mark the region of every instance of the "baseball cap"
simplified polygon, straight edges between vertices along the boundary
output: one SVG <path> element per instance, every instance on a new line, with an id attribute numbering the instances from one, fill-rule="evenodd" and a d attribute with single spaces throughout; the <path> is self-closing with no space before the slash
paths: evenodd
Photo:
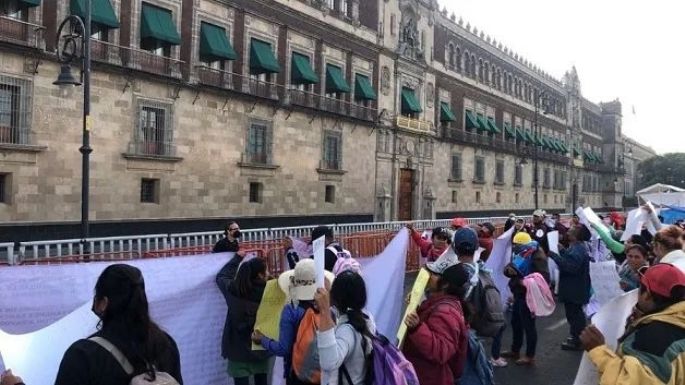
<path id="1" fill-rule="evenodd" d="M 538 209 L 533 212 L 533 216 L 542 217 L 544 217 L 546 214 L 545 210 L 539 209 Z"/>
<path id="2" fill-rule="evenodd" d="M 285 272 L 280 275 L 278 279 L 278 284 L 281 289 L 289 299 L 299 301 L 314 300 L 314 295 L 317 289 L 316 282 L 316 271 L 314 259 L 306 258 L 297 262 L 294 269 Z M 324 271 L 325 277 L 331 284 L 335 277 L 331 272 Z"/>
<path id="3" fill-rule="evenodd" d="M 479 243 L 478 238 L 476 233 L 473 229 L 469 228 L 462 228 L 457 230 L 454 234 L 452 245 L 455 250 L 464 249 L 476 251 L 479 247 Z"/>
<path id="4" fill-rule="evenodd" d="M 672 289 L 678 286 L 685 286 L 685 274 L 678 268 L 671 264 L 661 263 L 648 268 L 641 277 L 641 284 L 643 285 L 651 292 L 664 297 L 670 297 Z"/>
<path id="5" fill-rule="evenodd" d="M 425 267 L 428 271 L 438 275 L 442 275 L 446 269 L 458 263 L 458 257 L 451 248 L 447 248 L 439 258 L 435 261 L 427 263 Z"/>
<path id="6" fill-rule="evenodd" d="M 455 218 L 453 218 L 451 222 L 451 226 L 458 229 L 459 228 L 467 227 L 468 225 L 466 219 L 459 217 Z"/>
<path id="7" fill-rule="evenodd" d="M 519 245 L 527 244 L 531 242 L 532 240 L 531 236 L 528 233 L 524 232 L 519 232 L 514 236 L 513 241 L 513 243 Z"/>

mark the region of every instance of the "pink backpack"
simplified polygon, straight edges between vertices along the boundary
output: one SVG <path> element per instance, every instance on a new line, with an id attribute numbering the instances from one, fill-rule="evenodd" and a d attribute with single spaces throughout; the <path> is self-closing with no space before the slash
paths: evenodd
<path id="1" fill-rule="evenodd" d="M 350 270 L 355 272 L 361 275 L 361 266 L 359 262 L 354 259 L 349 251 L 345 249 L 339 250 L 334 246 L 330 246 L 326 248 L 336 254 L 337 258 L 336 262 L 333 268 L 332 273 L 336 276 L 345 271 Z"/>

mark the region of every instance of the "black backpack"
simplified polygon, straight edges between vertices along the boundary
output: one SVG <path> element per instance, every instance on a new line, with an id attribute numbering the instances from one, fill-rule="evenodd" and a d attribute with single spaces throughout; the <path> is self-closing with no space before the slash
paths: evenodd
<path id="1" fill-rule="evenodd" d="M 486 337 L 494 337 L 505 323 L 504 308 L 502 302 L 501 295 L 494 282 L 490 274 L 482 269 L 478 270 L 478 283 L 473 289 L 468 302 L 474 307 L 475 314 L 470 324 L 471 328 L 476 331 L 478 335 Z"/>

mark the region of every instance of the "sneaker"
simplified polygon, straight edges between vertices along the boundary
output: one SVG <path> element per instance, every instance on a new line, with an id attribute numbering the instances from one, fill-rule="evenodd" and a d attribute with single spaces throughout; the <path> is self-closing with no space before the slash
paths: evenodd
<path id="1" fill-rule="evenodd" d="M 520 353 L 507 351 L 500 354 L 500 357 L 503 358 L 507 358 L 516 360 L 520 358 Z"/>
<path id="2" fill-rule="evenodd" d="M 572 341 L 565 341 L 565 342 L 561 344 L 561 349 L 567 351 L 582 351 L 583 349 L 580 343 Z"/>
<path id="3" fill-rule="evenodd" d="M 506 367 L 508 366 L 508 362 L 504 359 L 500 357 L 496 360 L 492 358 L 490 359 L 490 363 L 491 363 L 493 367 Z"/>
<path id="4" fill-rule="evenodd" d="M 521 366 L 533 366 L 535 363 L 535 359 L 533 358 L 524 356 L 524 357 L 521 358 L 515 361 L 515 364 Z"/>

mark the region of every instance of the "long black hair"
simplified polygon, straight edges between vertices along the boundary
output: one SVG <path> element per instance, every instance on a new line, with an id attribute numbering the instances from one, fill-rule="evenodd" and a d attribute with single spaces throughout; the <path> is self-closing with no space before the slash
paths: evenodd
<path id="1" fill-rule="evenodd" d="M 243 263 L 239 268 L 233 282 L 233 289 L 236 295 L 243 298 L 250 296 L 254 291 L 256 285 L 260 284 L 259 277 L 260 274 L 266 274 L 267 268 L 265 261 L 261 258 L 255 258 Z"/>
<path id="2" fill-rule="evenodd" d="M 107 305 L 104 311 L 97 315 L 101 318 L 98 326 L 101 335 L 117 346 L 127 358 L 134 368 L 134 373 L 141 373 L 146 372 L 154 378 L 154 372 L 152 365 L 159 369 L 173 366 L 170 358 L 171 342 L 164 332 L 150 319 L 144 281 L 141 271 L 137 268 L 126 264 L 115 264 L 107 267 L 100 275 L 95 286 L 95 301 L 107 300 Z"/>
<path id="3" fill-rule="evenodd" d="M 470 274 L 462 263 L 458 263 L 458 264 L 448 267 L 440 277 L 439 286 L 444 292 L 446 294 L 454 296 L 458 298 L 462 306 L 463 315 L 465 320 L 469 321 L 472 319 L 474 311 L 471 306 L 471 304 L 466 301 L 466 296 L 471 286 L 470 278 Z"/>
<path id="4" fill-rule="evenodd" d="M 356 272 L 348 270 L 339 274 L 333 282 L 330 293 L 332 305 L 336 307 L 340 313 L 347 315 L 350 325 L 358 332 L 363 335 L 368 336 L 371 334 L 367 324 L 368 317 L 363 313 L 363 309 L 366 305 L 367 299 L 366 286 L 362 277 Z"/>

